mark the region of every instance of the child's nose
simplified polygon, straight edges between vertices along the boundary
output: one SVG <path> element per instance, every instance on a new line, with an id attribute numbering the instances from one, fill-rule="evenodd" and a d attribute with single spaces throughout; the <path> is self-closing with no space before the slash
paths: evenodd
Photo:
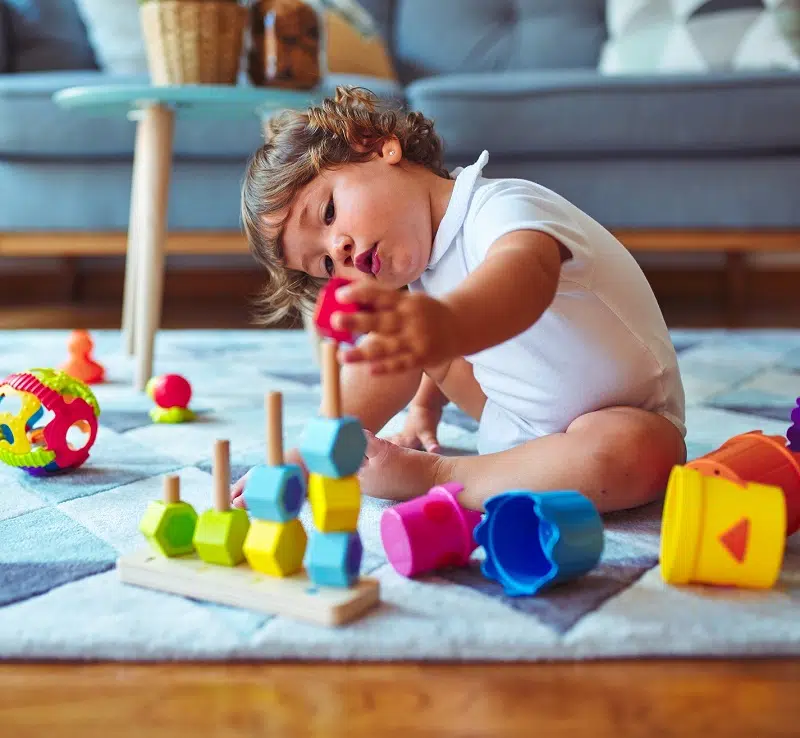
<path id="1" fill-rule="evenodd" d="M 351 239 L 347 238 L 340 238 L 335 245 L 334 250 L 335 258 L 345 263 L 351 262 L 354 249 L 354 245 Z"/>

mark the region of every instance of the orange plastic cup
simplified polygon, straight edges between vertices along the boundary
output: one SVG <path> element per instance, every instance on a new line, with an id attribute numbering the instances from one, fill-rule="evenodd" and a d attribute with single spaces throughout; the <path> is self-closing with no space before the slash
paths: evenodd
<path id="1" fill-rule="evenodd" d="M 780 487 L 784 494 L 786 506 L 787 536 L 800 529 L 800 453 L 793 453 L 787 446 L 786 438 L 779 436 L 767 436 L 761 431 L 753 431 L 732 437 L 718 449 L 704 456 L 689 462 L 686 466 L 709 476 L 718 476 L 741 485 L 753 482 L 764 485 Z"/>

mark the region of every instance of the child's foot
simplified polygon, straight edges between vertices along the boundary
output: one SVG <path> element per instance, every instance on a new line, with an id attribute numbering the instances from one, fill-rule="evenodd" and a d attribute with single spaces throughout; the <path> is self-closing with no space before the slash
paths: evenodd
<path id="1" fill-rule="evenodd" d="M 366 458 L 358 473 L 362 493 L 377 498 L 395 500 L 407 500 L 424 494 L 433 486 L 449 481 L 446 467 L 450 460 L 441 455 L 400 447 L 365 430 L 367 441 Z M 231 490 L 231 500 L 233 508 L 246 508 L 242 494 L 248 473 L 234 484 Z M 287 455 L 286 463 L 302 463 L 298 454 L 291 450 Z"/>
<path id="2" fill-rule="evenodd" d="M 362 493 L 377 498 L 395 500 L 407 500 L 424 494 L 432 487 L 445 481 L 447 458 L 439 455 L 400 447 L 365 431 L 367 439 L 366 459 L 358 473 Z"/>

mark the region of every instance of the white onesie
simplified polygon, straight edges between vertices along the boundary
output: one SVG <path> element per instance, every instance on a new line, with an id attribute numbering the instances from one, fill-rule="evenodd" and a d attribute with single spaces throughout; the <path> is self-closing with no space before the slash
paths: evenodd
<path id="1" fill-rule="evenodd" d="M 502 344 L 467 357 L 488 400 L 480 420 L 478 447 L 481 454 L 508 449 L 528 440 L 564 430 L 580 415 L 611 406 L 632 406 L 655 412 L 669 419 L 685 435 L 684 392 L 672 341 L 652 290 L 634 258 L 610 232 L 571 203 L 543 186 L 522 179 L 488 179 L 481 176 L 489 155 L 485 150 L 474 165 L 454 170 L 455 183 L 449 205 L 437 231 L 429 264 L 410 289 L 440 297 L 450 292 L 481 264 L 494 241 L 515 230 L 545 231 L 568 249 L 572 256 L 563 263 L 555 300 L 537 322 L 527 330 Z"/>

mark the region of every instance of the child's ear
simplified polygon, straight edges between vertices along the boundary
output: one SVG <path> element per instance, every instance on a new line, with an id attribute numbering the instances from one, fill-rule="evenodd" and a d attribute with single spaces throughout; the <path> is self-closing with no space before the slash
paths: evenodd
<path id="1" fill-rule="evenodd" d="M 402 159 L 402 148 L 399 141 L 396 137 L 391 137 L 384 142 L 381 149 L 381 155 L 388 163 L 393 164 L 399 163 Z"/>

